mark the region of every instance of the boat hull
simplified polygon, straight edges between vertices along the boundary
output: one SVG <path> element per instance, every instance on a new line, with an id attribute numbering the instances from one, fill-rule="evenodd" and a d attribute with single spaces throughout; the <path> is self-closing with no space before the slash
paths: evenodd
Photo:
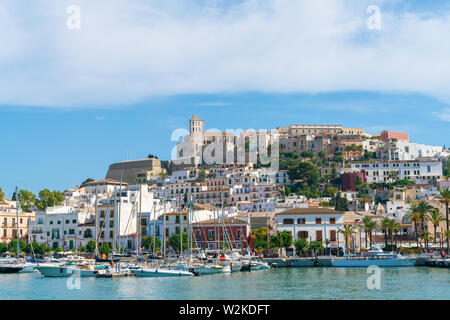
<path id="1" fill-rule="evenodd" d="M 404 259 L 379 259 L 357 260 L 332 260 L 331 263 L 333 267 L 367 267 L 375 265 L 379 267 L 412 267 L 415 265 L 417 258 L 406 258 Z"/>
<path id="2" fill-rule="evenodd" d="M 0 266 L 0 274 L 9 274 L 16 273 L 20 272 L 23 268 L 24 267 L 14 266 Z"/>
<path id="3" fill-rule="evenodd" d="M 154 269 L 141 269 L 137 270 L 132 270 L 133 274 L 137 277 L 176 277 L 189 276 L 193 276 L 195 275 L 191 272 L 182 270 L 174 270 Z"/>
<path id="4" fill-rule="evenodd" d="M 88 270 L 84 270 L 71 267 L 57 266 L 59 267 L 51 266 L 38 266 L 34 268 L 40 272 L 40 273 L 46 277 L 69 277 L 77 273 L 78 272 L 79 276 L 82 277 L 95 277 L 96 275 L 96 271 Z"/>

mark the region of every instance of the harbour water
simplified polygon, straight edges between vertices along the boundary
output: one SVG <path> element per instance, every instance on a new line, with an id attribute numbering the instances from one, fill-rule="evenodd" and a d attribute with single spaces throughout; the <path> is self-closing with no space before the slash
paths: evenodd
<path id="1" fill-rule="evenodd" d="M 85 278 L 79 279 L 79 286 L 69 278 L 46 278 L 38 274 L 0 274 L 0 299 L 81 299 L 85 300 L 110 299 L 248 299 L 359 299 L 387 299 L 391 300 L 414 299 L 450 299 L 450 278 L 449 269 L 421 267 L 381 269 L 380 289 L 368 289 L 367 280 L 373 273 L 367 273 L 367 268 L 282 268 L 263 271 L 243 272 L 228 274 L 219 274 L 196 277 L 164 278 L 129 278 L 107 279 Z"/>

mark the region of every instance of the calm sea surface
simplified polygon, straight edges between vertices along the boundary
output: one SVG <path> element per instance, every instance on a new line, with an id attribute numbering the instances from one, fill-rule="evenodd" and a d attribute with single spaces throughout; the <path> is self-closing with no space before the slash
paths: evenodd
<path id="1" fill-rule="evenodd" d="M 38 274 L 0 274 L 0 299 L 165 299 L 450 299 L 450 269 L 419 267 L 412 268 L 388 268 L 382 269 L 380 289 L 367 289 L 367 279 L 371 276 L 365 268 L 289 268 L 227 274 L 220 274 L 197 277 L 167 278 L 128 278 L 108 279 L 82 278 L 79 283 L 80 289 L 68 289 L 74 285 L 68 284 L 68 278 L 46 278 Z"/>

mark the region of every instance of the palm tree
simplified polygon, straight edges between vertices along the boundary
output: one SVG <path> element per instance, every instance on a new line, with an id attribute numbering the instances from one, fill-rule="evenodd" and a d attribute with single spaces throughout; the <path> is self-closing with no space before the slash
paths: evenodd
<path id="1" fill-rule="evenodd" d="M 380 223 L 380 228 L 382 231 L 384 235 L 385 244 L 385 248 L 387 248 L 387 234 L 388 229 L 391 219 L 387 218 L 383 218 Z"/>
<path id="2" fill-rule="evenodd" d="M 418 232 L 417 222 L 420 220 L 420 214 L 417 209 L 417 204 L 413 203 L 411 203 L 410 206 L 410 208 L 408 212 L 403 218 L 403 222 L 410 223 L 414 223 L 415 236 L 417 245 L 417 247 L 419 247 Z"/>
<path id="3" fill-rule="evenodd" d="M 449 242 L 450 236 L 450 229 L 449 231 L 448 229 L 443 232 L 443 233 L 446 239 L 448 245 Z M 449 248 L 447 246 L 447 253 L 449 252 Z"/>
<path id="4" fill-rule="evenodd" d="M 445 221 L 445 217 L 439 212 L 439 209 L 434 208 L 436 209 L 431 210 L 426 218 L 426 220 L 431 222 L 433 224 L 434 228 L 434 242 L 436 246 L 437 236 L 437 228 L 439 225 L 441 221 Z"/>
<path id="5" fill-rule="evenodd" d="M 436 200 L 437 198 L 441 204 L 445 205 L 446 211 L 446 227 L 447 231 L 450 230 L 449 225 L 449 216 L 450 196 L 450 190 L 449 188 L 445 188 L 447 189 L 442 190 L 438 196 L 436 196 Z M 447 237 L 447 253 L 449 249 L 449 237 Z"/>
<path id="6" fill-rule="evenodd" d="M 348 250 L 348 238 L 357 233 L 356 229 L 357 228 L 351 225 L 345 225 L 343 229 L 338 228 L 338 233 L 342 233 L 345 239 L 345 242 L 347 250 Z"/>
<path id="7" fill-rule="evenodd" d="M 362 204 L 363 208 L 364 211 L 365 209 L 365 205 L 366 203 L 370 203 L 370 199 L 368 195 L 366 194 L 364 194 L 359 200 L 360 204 Z"/>
<path id="8" fill-rule="evenodd" d="M 422 236 L 423 241 L 424 239 L 425 249 L 427 253 L 428 251 L 428 245 L 429 241 L 433 240 L 433 238 L 430 233 L 431 232 L 425 231 Z"/>
<path id="9" fill-rule="evenodd" d="M 372 245 L 372 231 L 376 229 L 377 225 L 377 222 L 372 219 L 372 217 L 366 216 L 363 219 L 364 229 L 365 227 L 366 233 L 366 237 L 368 232 L 369 236 L 370 244 L 371 247 Z M 366 247 L 367 245 L 367 239 L 366 241 Z"/>
<path id="10" fill-rule="evenodd" d="M 417 205 L 417 210 L 420 214 L 420 218 L 422 226 L 422 235 L 425 231 L 425 225 L 424 221 L 426 217 L 428 212 L 434 209 L 434 207 L 424 201 L 420 201 Z"/>
<path id="11" fill-rule="evenodd" d="M 394 251 L 394 232 L 400 228 L 400 223 L 399 223 L 393 219 L 389 219 L 389 220 L 387 224 L 387 230 L 389 230 L 391 235 L 391 251 Z"/>

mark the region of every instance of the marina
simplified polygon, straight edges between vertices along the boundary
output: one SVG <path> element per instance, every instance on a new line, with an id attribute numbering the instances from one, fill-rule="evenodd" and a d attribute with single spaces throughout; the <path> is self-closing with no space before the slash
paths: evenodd
<path id="1" fill-rule="evenodd" d="M 262 272 L 247 272 L 225 273 L 195 277 L 144 278 L 132 277 L 125 277 L 106 279 L 92 277 L 80 279 L 79 289 L 67 286 L 68 278 L 47 278 L 37 274 L 12 274 L 0 276 L 0 299 L 81 299 L 173 299 L 177 300 L 188 299 L 278 299 L 284 300 L 297 299 L 388 299 L 396 300 L 411 299 L 450 299 L 450 280 L 447 269 L 422 267 L 400 268 L 382 268 L 380 289 L 367 289 L 367 280 L 370 275 L 365 268 L 322 268 L 306 267 L 304 268 L 275 268 Z"/>

